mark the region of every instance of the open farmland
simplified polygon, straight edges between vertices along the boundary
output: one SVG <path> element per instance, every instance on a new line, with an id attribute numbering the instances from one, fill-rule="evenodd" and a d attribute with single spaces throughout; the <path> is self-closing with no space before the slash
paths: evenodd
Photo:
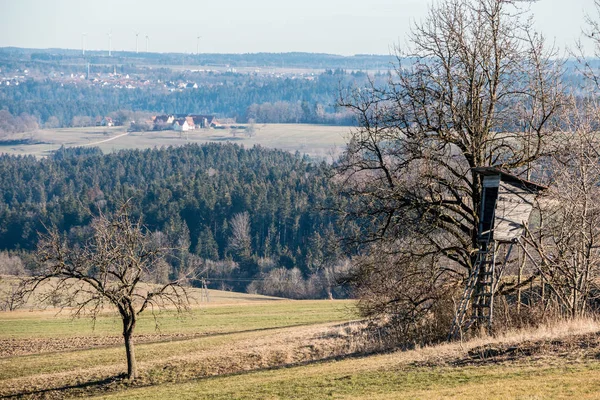
<path id="1" fill-rule="evenodd" d="M 259 296 L 235 294 L 210 290 L 210 302 L 198 305 L 183 316 L 168 312 L 160 316 L 158 330 L 152 314 L 142 315 L 136 330 L 136 351 L 141 373 L 140 384 L 161 384 L 167 382 L 183 382 L 197 377 L 219 375 L 298 363 L 340 355 L 348 351 L 346 340 L 331 338 L 325 333 L 339 330 L 338 325 L 355 318 L 352 301 L 292 301 Z M 56 314 L 57 310 L 21 310 L 0 313 L 0 396 L 27 396 L 47 398 L 86 395 L 122 389 L 119 378 L 125 370 L 125 355 L 122 342 L 120 319 L 113 314 L 107 313 L 98 318 L 94 327 L 89 319 L 72 319 L 68 313 Z"/>
<path id="2" fill-rule="evenodd" d="M 104 399 L 160 399 L 173 394 L 179 399 L 366 399 L 514 399 L 596 399 L 600 390 L 600 364 L 597 359 L 597 351 L 600 340 L 598 323 L 591 321 L 578 321 L 539 329 L 512 332 L 496 338 L 477 339 L 463 343 L 453 343 L 385 354 L 320 361 L 279 369 L 267 369 L 229 376 L 198 378 L 185 382 L 131 389 L 112 394 L 97 396 Z"/>
<path id="3" fill-rule="evenodd" d="M 355 317 L 352 301 L 295 301 L 210 291 L 212 303 L 197 306 L 183 318 L 170 314 L 162 315 L 160 329 L 156 330 L 151 315 L 141 318 L 138 330 L 136 351 L 141 372 L 140 378 L 133 383 L 120 379 L 125 369 L 118 319 L 112 314 L 102 315 L 93 331 L 89 320 L 81 319 L 72 320 L 65 314 L 56 315 L 56 310 L 44 310 L 5 312 L 0 314 L 0 397 L 39 398 L 92 397 L 112 399 L 307 399 L 493 398 L 595 398 L 600 390 L 600 363 L 597 358 L 600 339 L 598 322 L 583 320 L 534 330 L 509 332 L 503 336 L 373 355 L 360 334 L 365 325 L 352 321 Z"/>
<path id="4" fill-rule="evenodd" d="M 13 136 L 11 140 L 0 144 L 0 153 L 23 155 L 46 156 L 61 147 L 96 146 L 106 153 L 123 149 L 142 149 L 166 146 L 181 146 L 189 143 L 224 142 L 231 142 L 250 147 L 256 145 L 309 155 L 318 160 L 330 161 L 340 155 L 344 148 L 347 134 L 353 128 L 349 127 L 297 124 L 257 124 L 254 137 L 248 137 L 241 131 L 234 133 L 228 129 L 195 130 L 181 133 L 173 131 L 128 132 L 124 127 L 103 127 L 71 128 L 40 130 L 32 134 Z M 31 143 L 26 141 L 31 137 Z"/>

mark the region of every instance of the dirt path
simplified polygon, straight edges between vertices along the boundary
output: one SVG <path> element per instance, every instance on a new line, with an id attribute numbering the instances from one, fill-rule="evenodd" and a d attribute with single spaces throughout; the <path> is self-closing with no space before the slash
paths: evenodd
<path id="1" fill-rule="evenodd" d="M 125 132 L 125 133 L 111 137 L 110 138 L 99 141 L 94 142 L 85 144 L 80 145 L 82 146 L 93 146 L 111 141 L 130 134 L 128 133 L 130 132 Z"/>
<path id="2" fill-rule="evenodd" d="M 51 338 L 36 338 L 16 339 L 12 338 L 4 339 L 0 339 L 0 358 L 59 352 L 67 351 L 82 350 L 121 345 L 123 342 L 123 336 L 83 336 L 79 337 Z M 202 334 L 142 334 L 136 335 L 136 343 L 142 344 L 166 341 L 183 340 L 209 335 L 210 333 Z"/>

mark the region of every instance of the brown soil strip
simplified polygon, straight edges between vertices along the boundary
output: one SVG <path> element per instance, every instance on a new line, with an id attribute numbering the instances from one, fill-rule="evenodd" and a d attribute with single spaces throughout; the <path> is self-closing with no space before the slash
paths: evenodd
<path id="1" fill-rule="evenodd" d="M 81 337 L 46 338 L 10 339 L 0 339 L 0 358 L 67 351 L 88 349 L 115 346 L 123 344 L 123 336 L 83 336 Z M 206 334 L 178 334 L 144 334 L 135 336 L 136 343 L 148 343 L 190 339 L 193 338 L 208 335 Z"/>

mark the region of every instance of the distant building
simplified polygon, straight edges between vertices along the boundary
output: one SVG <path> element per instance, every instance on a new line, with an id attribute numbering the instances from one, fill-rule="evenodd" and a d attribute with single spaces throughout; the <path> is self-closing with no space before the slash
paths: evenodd
<path id="1" fill-rule="evenodd" d="M 195 122 L 193 118 L 194 117 L 188 116 L 184 118 L 185 119 L 187 123 L 191 130 L 196 129 Z"/>
<path id="2" fill-rule="evenodd" d="M 157 124 L 172 124 L 174 121 L 175 117 L 172 115 L 161 115 L 153 118 L 154 123 Z"/>
<path id="3" fill-rule="evenodd" d="M 193 114 L 189 116 L 193 119 L 196 128 L 205 129 L 213 127 L 217 125 L 218 123 L 214 115 L 197 115 Z"/>
<path id="4" fill-rule="evenodd" d="M 111 117 L 104 117 L 101 121 L 100 125 L 103 126 L 111 127 L 114 126 L 114 123 Z"/>
<path id="5" fill-rule="evenodd" d="M 211 115 L 183 114 L 170 114 L 166 115 L 153 116 L 151 119 L 154 130 L 168 130 L 170 129 L 178 131 L 186 131 L 198 129 L 202 129 L 215 128 L 220 126 L 219 122 L 216 120 L 215 116 Z"/>
<path id="6" fill-rule="evenodd" d="M 175 119 L 172 126 L 174 131 L 188 131 L 193 129 L 195 128 L 190 127 L 190 126 L 185 118 L 181 118 L 183 119 Z"/>

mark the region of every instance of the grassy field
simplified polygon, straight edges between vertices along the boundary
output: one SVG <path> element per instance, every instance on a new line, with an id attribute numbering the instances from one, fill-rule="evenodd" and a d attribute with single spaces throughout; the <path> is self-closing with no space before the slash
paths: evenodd
<path id="1" fill-rule="evenodd" d="M 71 319 L 67 313 L 56 315 L 56 310 L 23 310 L 0 313 L 0 397 L 48 398 L 87 397 L 114 399 L 296 399 L 511 398 L 537 399 L 556 398 L 597 398 L 600 388 L 600 324 L 594 321 L 558 324 L 534 330 L 512 332 L 503 336 L 381 354 L 373 354 L 375 336 L 364 336 L 365 325 L 357 320 L 353 301 L 294 301 L 225 292 L 210 291 L 211 302 L 198 305 L 182 318 L 170 313 L 161 316 L 160 331 L 155 330 L 154 318 L 148 314 L 142 318 L 137 329 L 136 350 L 141 376 L 133 383 L 122 379 L 125 363 L 119 320 L 112 314 L 101 315 L 93 331 L 89 319 Z"/>
<path id="2" fill-rule="evenodd" d="M 130 390 L 115 394 L 96 397 L 104 399 L 162 399 L 172 395 L 178 399 L 372 399 L 516 399 L 597 399 L 600 391 L 600 367 L 598 363 L 583 363 L 572 366 L 528 365 L 468 367 L 458 368 L 450 367 L 430 368 L 397 366 L 382 357 L 373 357 L 363 360 L 350 360 L 277 370 L 254 372 L 241 376 L 232 376 L 195 381 L 177 385 L 168 385 Z"/>
<path id="3" fill-rule="evenodd" d="M 438 346 L 388 354 L 322 361 L 286 368 L 253 371 L 242 375 L 237 375 L 194 379 L 187 382 L 150 387 L 136 388 L 96 397 L 106 399 L 161 399 L 171 394 L 180 399 L 429 399 L 596 399 L 600 392 L 600 363 L 596 360 L 599 341 L 597 323 L 590 322 L 514 333 L 498 338 L 481 339 L 461 344 L 446 344 Z"/>
<path id="4" fill-rule="evenodd" d="M 297 124 L 274 124 L 262 125 L 258 124 L 255 128 L 256 135 L 250 138 L 241 133 L 234 136 L 230 130 L 195 130 L 181 136 L 178 132 L 171 131 L 153 132 L 137 132 L 127 133 L 124 127 L 106 127 L 72 128 L 40 130 L 31 135 L 33 140 L 32 144 L 8 144 L 0 146 L 0 153 L 23 155 L 34 155 L 38 157 L 46 156 L 62 146 L 70 147 L 79 146 L 98 146 L 106 153 L 123 149 L 141 149 L 165 146 L 180 146 L 188 143 L 225 142 L 232 142 L 249 147 L 256 145 L 306 154 L 318 160 L 330 161 L 341 153 L 345 146 L 347 136 L 351 129 L 347 127 Z M 23 139 L 22 135 L 10 139 L 18 140 Z"/>
<path id="5" fill-rule="evenodd" d="M 313 340 L 332 341 L 325 337 L 318 339 L 322 333 L 341 323 L 356 318 L 351 301 L 293 301 L 257 296 L 210 291 L 211 302 L 197 306 L 182 316 L 172 313 L 159 314 L 159 330 L 156 330 L 155 319 L 149 312 L 141 318 L 136 330 L 136 353 L 142 376 L 139 382 L 152 383 L 176 382 L 198 376 L 209 376 L 260 368 L 265 365 L 279 365 L 328 357 L 338 351 L 334 344 L 328 351 L 322 346 L 312 349 Z M 56 310 L 20 310 L 0 313 L 0 396 L 64 397 L 74 395 L 87 395 L 121 388 L 106 385 L 126 371 L 120 320 L 112 313 L 100 316 L 93 327 L 89 319 L 72 319 L 67 312 L 56 315 Z"/>

